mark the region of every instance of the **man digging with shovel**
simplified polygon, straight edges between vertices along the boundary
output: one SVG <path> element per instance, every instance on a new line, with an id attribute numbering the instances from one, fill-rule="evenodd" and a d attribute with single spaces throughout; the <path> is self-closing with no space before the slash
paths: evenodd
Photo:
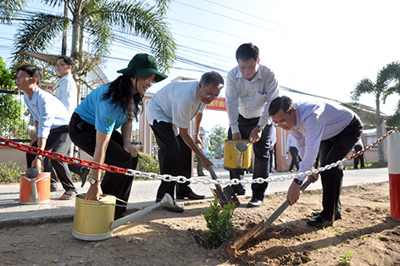
<path id="1" fill-rule="evenodd" d="M 316 158 L 319 152 L 320 163 L 321 168 L 342 159 L 350 152 L 357 141 L 361 136 L 363 125 L 358 116 L 349 109 L 339 105 L 322 102 L 300 102 L 294 103 L 289 97 L 283 96 L 274 99 L 271 103 L 269 109 L 269 114 L 272 118 L 275 124 L 285 130 L 290 131 L 296 141 L 302 161 L 299 164 L 299 172 L 303 172 L 311 170 Z M 321 172 L 321 179 L 323 190 L 323 210 L 314 212 L 313 213 L 315 217 L 306 222 L 308 225 L 321 227 L 333 225 L 334 220 L 341 219 L 341 210 L 340 197 L 343 175 L 343 166 L 338 166 Z M 291 206 L 298 201 L 300 194 L 300 187 L 306 177 L 295 178 L 288 190 L 287 197 Z M 317 179 L 318 177 L 317 173 L 312 175 Z"/>
<path id="2" fill-rule="evenodd" d="M 157 92 L 148 103 L 146 111 L 148 121 L 155 135 L 157 143 L 160 148 L 158 155 L 160 166 L 160 173 L 175 176 L 184 176 L 187 178 L 191 178 L 191 151 L 195 152 L 201 160 L 204 167 L 208 170 L 208 165 L 212 165 L 211 162 L 198 147 L 195 142 L 190 136 L 188 131 L 190 126 L 192 118 L 199 129 L 202 113 L 206 106 L 219 97 L 220 90 L 224 87 L 223 77 L 215 71 L 204 73 L 200 81 L 180 82 L 173 82 L 167 85 Z M 189 181 L 183 184 L 177 183 L 176 196 L 179 199 L 189 198 L 190 199 L 204 199 L 204 195 L 199 195 L 193 192 L 189 186 Z M 175 182 L 162 181 L 159 187 L 156 198 L 156 202 L 160 201 L 167 192 L 174 198 Z M 164 207 L 168 210 L 174 212 L 182 212 L 185 210 L 175 202 L 174 207 Z M 194 138 L 198 138 L 197 134 Z"/>

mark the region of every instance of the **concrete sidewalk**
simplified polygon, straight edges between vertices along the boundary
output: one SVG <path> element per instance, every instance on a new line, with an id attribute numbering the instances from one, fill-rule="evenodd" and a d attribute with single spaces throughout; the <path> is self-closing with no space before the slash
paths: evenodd
<path id="1" fill-rule="evenodd" d="M 58 184 L 59 190 L 55 192 L 51 192 L 51 199 L 49 203 L 41 204 L 20 204 L 19 199 L 19 183 L 13 184 L 0 185 L 0 227 L 10 225 L 55 221 L 72 221 L 75 207 L 75 200 L 64 201 L 57 198 L 64 193 L 60 184 Z M 158 180 L 151 180 L 135 181 L 134 179 L 129 202 L 128 209 L 134 210 L 149 206 L 155 203 L 155 197 L 160 181 Z M 388 168 L 377 168 L 373 169 L 346 170 L 343 182 L 344 187 L 349 186 L 388 181 Z M 270 182 L 266 194 L 272 194 L 278 192 L 286 192 L 291 182 L 291 178 L 283 181 Z M 209 187 L 214 187 L 214 185 L 205 185 L 201 183 L 190 185 L 194 192 L 205 195 L 207 200 L 213 200 L 213 195 Z M 246 195 L 238 197 L 242 204 L 247 204 L 251 196 L 251 184 L 246 184 Z M 229 179 L 229 172 L 222 168 L 214 168 L 219 179 Z M 74 183 L 79 193 L 86 193 L 89 187 L 87 182 L 82 189 L 79 183 Z M 321 181 L 317 182 L 309 186 L 308 190 L 321 189 Z M 274 177 L 279 176 L 286 177 L 292 173 L 287 172 L 270 174 Z M 246 174 L 245 179 L 251 180 L 252 174 Z M 177 200 L 178 203 L 188 202 L 190 200 Z M 206 177 L 211 178 L 205 170 Z"/>

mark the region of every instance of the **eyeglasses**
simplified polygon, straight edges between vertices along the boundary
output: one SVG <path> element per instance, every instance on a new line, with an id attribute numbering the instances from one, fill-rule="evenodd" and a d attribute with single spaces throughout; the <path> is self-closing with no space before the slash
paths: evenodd
<path id="1" fill-rule="evenodd" d="M 145 78 L 145 80 L 148 84 L 152 85 L 156 83 L 155 80 L 149 77 Z"/>
<path id="2" fill-rule="evenodd" d="M 206 94 L 207 99 L 208 98 L 212 98 L 215 99 L 219 98 L 219 93 L 216 95 L 208 94 L 210 93 L 206 91 L 204 87 L 203 87 Z"/>
<path id="3" fill-rule="evenodd" d="M 62 67 L 68 65 L 66 64 L 57 64 L 56 67 Z"/>
<path id="4" fill-rule="evenodd" d="M 274 122 L 275 127 L 276 126 L 287 125 L 287 121 L 283 121 L 279 122 Z"/>
<path id="5" fill-rule="evenodd" d="M 26 76 L 25 76 L 19 75 L 21 76 L 17 76 L 16 80 L 27 79 L 25 78 L 32 79 L 32 77 Z"/>

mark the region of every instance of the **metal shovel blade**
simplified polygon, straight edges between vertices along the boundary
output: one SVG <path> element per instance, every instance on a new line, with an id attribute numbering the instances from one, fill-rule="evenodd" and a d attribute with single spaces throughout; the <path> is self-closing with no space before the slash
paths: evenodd
<path id="1" fill-rule="evenodd" d="M 221 185 L 216 185 L 216 189 L 214 189 L 210 188 L 212 192 L 215 196 L 217 196 L 219 202 L 222 207 L 228 203 L 230 202 L 235 203 L 236 208 L 237 207 L 240 206 L 240 203 L 236 196 L 236 195 L 231 186 L 227 186 L 224 188 L 223 189 Z"/>
<path id="2" fill-rule="evenodd" d="M 234 203 L 236 207 L 240 206 L 240 203 L 235 194 L 235 193 L 230 185 L 224 188 L 219 184 L 215 184 L 215 189 L 210 188 L 212 192 L 217 198 L 222 208 L 227 204 L 230 202 Z M 208 165 L 207 167 L 210 173 L 211 177 L 215 180 L 217 180 L 217 177 L 211 165 Z"/>

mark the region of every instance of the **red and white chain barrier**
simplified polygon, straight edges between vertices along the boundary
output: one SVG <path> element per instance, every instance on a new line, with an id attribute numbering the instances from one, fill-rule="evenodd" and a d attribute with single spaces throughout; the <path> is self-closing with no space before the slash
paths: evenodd
<path id="1" fill-rule="evenodd" d="M 206 185 L 213 184 L 229 185 L 258 183 L 282 181 L 286 179 L 292 179 L 298 177 L 308 176 L 312 174 L 316 174 L 329 169 L 336 167 L 361 155 L 378 144 L 391 134 L 399 130 L 391 130 L 372 144 L 366 147 L 360 151 L 354 154 L 336 162 L 319 168 L 284 176 L 278 176 L 265 178 L 247 179 L 240 180 L 236 179 L 232 180 L 214 180 L 210 178 L 193 177 L 189 179 L 183 176 L 159 175 L 155 173 L 147 173 L 135 170 L 122 168 L 110 165 L 102 164 L 57 153 L 39 149 L 39 148 L 11 141 L 0 137 L 0 146 L 10 147 L 24 152 L 28 152 L 35 155 L 41 155 L 57 161 L 61 161 L 94 169 L 101 169 L 113 173 L 117 173 L 135 177 L 161 180 L 169 182 L 174 181 L 181 183 L 190 182 L 194 184 L 201 183 Z"/>

